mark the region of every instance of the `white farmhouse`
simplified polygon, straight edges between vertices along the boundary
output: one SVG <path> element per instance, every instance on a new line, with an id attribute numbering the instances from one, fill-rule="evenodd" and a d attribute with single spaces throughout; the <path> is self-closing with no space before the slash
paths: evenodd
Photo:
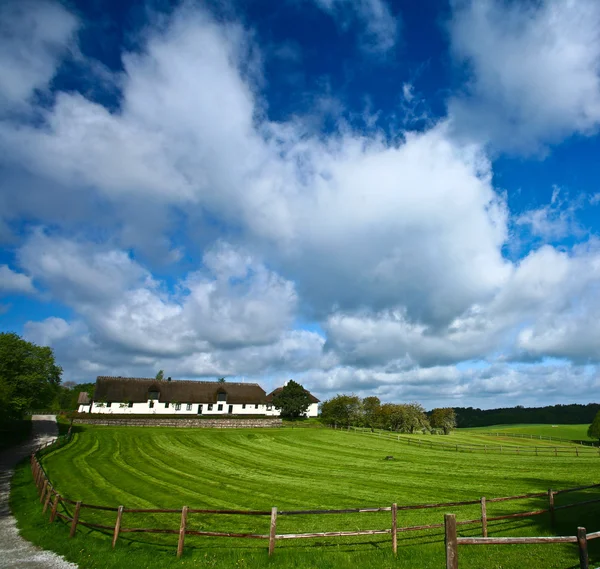
<path id="1" fill-rule="evenodd" d="M 273 396 L 282 390 L 281 386 L 268 395 L 257 383 L 240 383 L 175 380 L 168 379 L 161 381 L 150 378 L 133 378 L 98 376 L 93 399 L 90 400 L 86 393 L 80 393 L 78 411 L 82 413 L 165 415 L 183 414 L 188 415 L 246 415 L 279 416 L 280 412 L 272 404 Z M 310 417 L 317 417 L 319 399 L 309 393 L 311 402 L 306 415 Z"/>

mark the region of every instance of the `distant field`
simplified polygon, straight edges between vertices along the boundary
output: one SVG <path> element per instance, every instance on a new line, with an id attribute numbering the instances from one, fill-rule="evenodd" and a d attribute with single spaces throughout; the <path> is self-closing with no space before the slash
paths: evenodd
<path id="1" fill-rule="evenodd" d="M 497 425 L 485 427 L 458 429 L 457 432 L 486 433 L 492 433 L 499 432 L 554 437 L 572 440 L 590 440 L 587 436 L 587 431 L 590 424 L 568 425 L 557 425 L 555 426 L 547 424 L 518 424 L 514 425 Z"/>
<path id="2" fill-rule="evenodd" d="M 43 463 L 53 483 L 64 496 L 89 503 L 144 508 L 180 508 L 184 505 L 197 508 L 234 509 L 334 509 L 458 501 L 544 491 L 599 482 L 599 459 L 549 456 L 487 455 L 421 448 L 374 435 L 324 429 L 238 429 L 234 430 L 94 427 L 82 427 L 71 444 L 45 457 Z M 439 568 L 444 566 L 443 529 L 399 534 L 399 555 L 393 559 L 389 535 L 278 541 L 274 557 L 268 560 L 265 541 L 187 537 L 183 559 L 175 559 L 176 536 L 123 534 L 114 552 L 110 548 L 110 536 L 83 528 L 74 540 L 68 540 L 66 523 L 41 524 L 35 490 L 31 490 L 30 476 L 27 466 L 18 470 L 13 486 L 12 501 L 24 536 L 77 562 L 81 569 L 201 567 L 290 568 Z M 460 551 L 460 569 L 494 567 L 543 569 L 573 567 L 577 561 L 577 549 L 568 543 L 548 546 L 463 547 Z M 597 509 L 594 505 L 557 512 L 557 527 L 552 531 L 547 515 L 490 523 L 490 536 L 572 534 L 579 524 L 591 531 L 600 530 Z M 277 533 L 390 528 L 390 513 L 280 516 Z M 188 522 L 193 529 L 266 533 L 269 518 L 193 515 Z M 478 506 L 399 512 L 399 527 L 442 522 L 444 513 L 455 511 L 460 519 L 479 518 Z M 124 514 L 123 527 L 179 527 L 179 514 Z M 490 503 L 488 516 L 546 507 L 544 498 L 515 502 Z M 84 510 L 87 521 L 114 525 L 114 513 Z M 557 504 L 600 497 L 599 490 L 557 496 Z M 461 526 L 461 535 L 480 535 L 478 526 Z M 598 540 L 590 543 L 592 561 L 600 562 Z M 456 435 L 429 438 L 450 440 Z M 459 433 L 461 438 L 469 439 L 468 433 Z"/>

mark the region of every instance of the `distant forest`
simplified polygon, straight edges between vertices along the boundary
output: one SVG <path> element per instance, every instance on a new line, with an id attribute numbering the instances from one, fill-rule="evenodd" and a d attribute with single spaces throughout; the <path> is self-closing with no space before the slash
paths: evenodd
<path id="1" fill-rule="evenodd" d="M 532 424 L 536 423 L 551 424 L 583 424 L 592 422 L 596 414 L 600 409 L 600 403 L 593 403 L 585 405 L 577 404 L 548 406 L 544 407 L 534 407 L 530 408 L 519 406 L 511 408 L 504 408 L 485 410 L 470 407 L 466 408 L 458 407 L 454 408 L 457 418 L 457 427 L 480 427 L 501 424 Z"/>

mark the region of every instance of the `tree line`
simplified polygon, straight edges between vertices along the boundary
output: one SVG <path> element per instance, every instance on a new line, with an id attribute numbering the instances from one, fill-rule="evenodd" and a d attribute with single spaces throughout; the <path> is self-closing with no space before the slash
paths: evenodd
<path id="1" fill-rule="evenodd" d="M 469 427 L 479 427 L 506 424 L 574 424 L 591 423 L 596 415 L 600 410 L 600 404 L 591 403 L 586 405 L 579 404 L 557 405 L 530 408 L 521 406 L 510 408 L 503 408 L 484 410 L 470 407 L 466 408 L 454 407 L 459 428 Z"/>
<path id="2" fill-rule="evenodd" d="M 341 394 L 321 403 L 321 421 L 327 425 L 342 427 L 354 426 L 375 429 L 382 429 L 406 433 L 430 432 L 448 434 L 456 427 L 456 417 L 453 408 L 437 408 L 427 414 L 423 406 L 416 402 L 405 403 L 401 404 L 387 403 L 382 404 L 379 398 L 372 396 L 361 399 L 355 395 L 345 395 Z"/>

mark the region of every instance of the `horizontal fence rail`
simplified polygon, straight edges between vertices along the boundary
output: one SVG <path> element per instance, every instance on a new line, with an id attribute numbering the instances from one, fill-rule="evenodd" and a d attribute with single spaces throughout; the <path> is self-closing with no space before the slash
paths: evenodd
<path id="1" fill-rule="evenodd" d="M 457 532 L 457 523 L 455 514 L 446 514 L 444 519 L 445 535 L 446 561 L 446 569 L 459 569 L 458 545 L 501 545 L 524 544 L 544 544 L 567 543 L 577 543 L 578 545 L 580 564 L 580 569 L 589 569 L 589 562 L 587 542 L 594 539 L 600 538 L 600 532 L 587 533 L 585 528 L 579 527 L 576 536 L 558 536 L 524 537 L 458 537 Z"/>
<path id="2" fill-rule="evenodd" d="M 454 527 L 461 525 L 481 525 L 482 538 L 456 538 L 456 544 L 497 543 L 513 543 L 507 540 L 540 539 L 539 543 L 554 543 L 553 539 L 565 541 L 565 538 L 488 538 L 488 522 L 513 518 L 529 517 L 548 513 L 553 524 L 556 510 L 600 502 L 600 498 L 555 506 L 554 496 L 585 490 L 600 488 L 600 483 L 580 487 L 511 496 L 439 503 L 398 505 L 394 503 L 389 506 L 360 508 L 293 510 L 279 511 L 276 507 L 266 510 L 217 510 L 184 506 L 180 509 L 131 508 L 89 504 L 63 497 L 52 484 L 39 460 L 47 451 L 58 448 L 72 440 L 70 431 L 66 436 L 62 436 L 39 447 L 31 456 L 31 467 L 33 478 L 39 494 L 43 514 L 50 510 L 49 523 L 54 522 L 58 518 L 69 524 L 69 537 L 74 537 L 79 526 L 112 532 L 112 548 L 116 546 L 119 536 L 127 533 L 178 534 L 177 553 L 178 558 L 183 554 L 186 536 L 201 536 L 268 540 L 269 555 L 273 554 L 277 540 L 378 535 L 391 535 L 393 553 L 397 555 L 397 538 L 399 533 L 444 528 L 448 531 L 448 518 L 442 523 L 398 527 L 398 511 L 450 508 L 480 505 L 481 515 L 475 519 L 457 520 L 452 513 Z M 301 533 L 277 533 L 277 521 L 279 516 L 293 516 L 339 514 L 364 514 L 390 511 L 391 528 L 382 528 L 347 531 L 336 531 Z M 269 519 L 268 533 L 223 532 L 194 530 L 188 527 L 189 517 L 198 515 L 261 516 Z M 128 516 L 138 514 L 176 514 L 180 516 L 179 528 L 157 528 L 123 527 L 123 514 Z M 489 517 L 487 508 L 490 503 L 532 499 L 546 497 L 548 508 Z M 116 514 L 112 525 L 93 523 L 80 518 L 85 510 L 112 512 Z M 586 535 L 588 540 L 600 537 L 600 532 Z"/>
<path id="3" fill-rule="evenodd" d="M 443 435 L 436 436 L 432 435 L 426 439 L 420 438 L 405 434 L 390 432 L 359 427 L 350 426 L 344 428 L 336 427 L 340 430 L 351 431 L 403 443 L 415 447 L 427 449 L 434 449 L 458 452 L 468 452 L 495 453 L 511 455 L 548 456 L 563 457 L 568 456 L 594 458 L 600 458 L 600 448 L 592 444 L 588 445 L 580 441 L 564 441 L 572 444 L 568 446 L 551 445 L 537 446 L 518 446 L 498 444 L 464 443 L 457 443 L 443 442 L 429 439 L 442 438 Z"/>

